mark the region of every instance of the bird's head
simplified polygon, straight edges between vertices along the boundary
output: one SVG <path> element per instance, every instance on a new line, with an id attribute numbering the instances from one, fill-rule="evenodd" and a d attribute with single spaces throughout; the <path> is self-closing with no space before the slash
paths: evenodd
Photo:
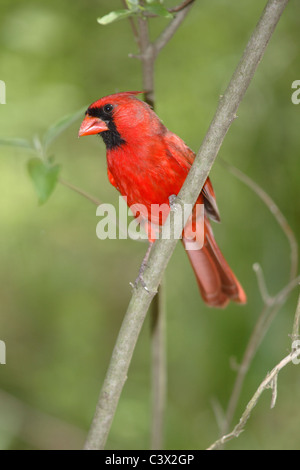
<path id="1" fill-rule="evenodd" d="M 131 139 L 136 139 L 141 132 L 149 125 L 149 120 L 153 119 L 152 113 L 154 114 L 148 105 L 136 97 L 140 92 L 124 92 L 110 95 L 102 98 L 91 104 L 87 110 L 79 131 L 79 137 L 89 135 L 93 135 L 97 134 L 101 135 L 108 150 L 119 146 Z"/>

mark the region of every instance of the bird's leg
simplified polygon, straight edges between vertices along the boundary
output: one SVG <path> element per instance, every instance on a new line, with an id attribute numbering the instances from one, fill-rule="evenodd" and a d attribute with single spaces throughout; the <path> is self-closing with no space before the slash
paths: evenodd
<path id="1" fill-rule="evenodd" d="M 148 248 L 145 255 L 140 267 L 138 276 L 135 281 L 134 283 L 130 283 L 130 285 L 134 288 L 136 288 L 139 282 L 140 282 L 143 287 L 146 291 L 150 293 L 150 292 L 146 285 L 144 280 L 143 279 L 143 274 L 147 265 L 148 260 L 150 255 L 151 250 L 154 242 L 150 240 Z"/>

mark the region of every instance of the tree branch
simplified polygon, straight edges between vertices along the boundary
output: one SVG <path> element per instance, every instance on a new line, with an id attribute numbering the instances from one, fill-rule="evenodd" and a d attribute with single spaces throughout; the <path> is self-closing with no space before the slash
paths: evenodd
<path id="1" fill-rule="evenodd" d="M 297 308 L 296 313 L 294 320 L 292 335 L 291 334 L 292 343 L 297 340 L 299 339 L 300 325 L 300 295 L 299 295 Z M 300 279 L 299 282 L 300 284 Z"/>
<path id="2" fill-rule="evenodd" d="M 233 388 L 221 430 L 221 435 L 226 435 L 233 419 L 241 393 L 244 381 L 254 357 L 268 330 L 270 325 L 274 319 L 279 310 L 287 299 L 292 290 L 299 285 L 300 280 L 300 276 L 298 276 L 280 291 L 272 300 L 272 304 L 265 304 L 263 309 L 257 321 L 249 340 L 241 363 L 238 369 L 238 373 Z"/>
<path id="3" fill-rule="evenodd" d="M 178 12 L 184 9 L 188 6 L 192 4 L 195 0 L 185 0 L 179 5 L 168 9 L 169 12 L 172 13 Z"/>
<path id="4" fill-rule="evenodd" d="M 132 29 L 133 35 L 136 42 L 139 46 L 139 35 L 138 30 L 135 23 L 134 19 L 131 17 L 128 18 L 131 27 Z M 125 9 L 127 9 L 127 5 L 126 0 L 121 0 L 123 5 Z"/>
<path id="5" fill-rule="evenodd" d="M 68 182 L 62 178 L 59 178 L 59 183 L 71 190 L 82 196 L 91 202 L 98 207 L 102 204 L 102 202 L 93 196 L 86 192 L 80 188 Z M 119 222 L 114 219 L 116 218 L 111 218 L 109 214 L 108 215 L 108 216 L 111 221 L 122 233 L 122 235 L 127 236 L 127 226 L 125 227 L 119 220 Z M 138 239 L 137 237 L 136 241 L 144 241 L 144 239 Z"/>
<path id="6" fill-rule="evenodd" d="M 272 396 L 271 407 L 275 407 L 274 406 L 276 400 L 277 392 L 277 380 L 279 372 L 287 365 L 292 362 L 299 357 L 299 350 L 295 350 L 287 356 L 278 364 L 274 368 L 266 377 L 260 385 L 248 404 L 239 422 L 235 427 L 231 433 L 225 435 L 210 446 L 207 450 L 215 450 L 220 448 L 226 443 L 231 440 L 238 437 L 242 433 L 247 422 L 250 417 L 253 410 L 258 402 L 260 397 L 265 390 L 272 387 Z"/>
<path id="7" fill-rule="evenodd" d="M 165 29 L 153 44 L 154 53 L 156 57 L 159 53 L 166 45 L 172 38 L 175 33 L 182 23 L 193 5 L 193 1 L 185 2 L 186 3 L 185 7 L 179 10 L 175 17 L 173 18 Z"/>
<path id="8" fill-rule="evenodd" d="M 278 364 L 266 377 L 257 390 L 248 404 L 239 422 L 231 433 L 225 434 L 208 448 L 207 450 L 213 450 L 222 448 L 224 444 L 234 438 L 238 437 L 244 429 L 247 422 L 263 391 L 268 388 L 272 389 L 271 409 L 275 407 L 277 396 L 277 387 L 278 375 L 280 371 L 284 367 L 295 360 L 299 361 L 300 351 L 299 347 L 293 348 L 293 341 L 299 337 L 300 305 L 300 297 L 299 295 L 298 303 L 295 315 L 292 338 L 292 352 Z M 287 296 L 290 291 L 297 285 L 299 285 L 300 279 L 300 275 L 295 279 L 287 286 L 274 299 L 274 303 L 278 300 L 281 304 Z M 248 347 L 249 349 L 248 354 L 252 355 L 253 349 L 251 346 L 251 340 Z M 258 323 L 255 330 L 260 334 L 260 328 Z M 245 359 L 247 355 L 247 351 L 246 350 Z M 255 338 L 253 334 L 253 342 Z"/>
<path id="9" fill-rule="evenodd" d="M 295 236 L 285 217 L 273 200 L 258 184 L 238 169 L 221 159 L 220 161 L 223 166 L 258 195 L 274 217 L 289 241 L 290 247 L 290 262 L 291 266 L 290 271 L 290 283 L 275 296 L 270 296 L 267 289 L 262 269 L 258 263 L 254 264 L 253 268 L 257 277 L 258 286 L 264 305 L 264 306 L 248 342 L 242 361 L 239 367 L 237 367 L 238 372 L 230 398 L 225 416 L 221 428 L 221 435 L 227 434 L 235 413 L 241 393 L 244 381 L 250 367 L 252 361 L 262 341 L 275 317 L 290 293 L 297 285 L 300 279 L 296 278 L 298 266 L 298 244 Z"/>
<path id="10" fill-rule="evenodd" d="M 163 281 L 160 286 L 158 292 L 153 301 L 153 310 L 151 313 L 151 333 L 152 379 L 152 419 L 151 442 L 151 449 L 156 450 L 162 449 L 163 445 L 163 441 L 164 419 L 166 403 L 167 376 L 166 353 L 166 311 L 165 302 L 166 304 L 165 293 L 165 282 Z"/>
<path id="11" fill-rule="evenodd" d="M 155 241 L 143 277 L 149 291 L 147 292 L 140 283 L 134 291 L 125 316 L 113 353 L 97 406 L 93 422 L 86 442 L 85 449 L 103 449 L 105 445 L 112 422 L 127 375 L 132 356 L 140 331 L 150 304 L 157 291 L 165 269 L 175 248 L 177 241 L 176 236 Z M 237 110 L 248 88 L 274 30 L 289 0 L 269 0 L 257 26 L 249 41 L 242 58 L 218 107 L 215 115 L 184 184 L 176 200 L 178 204 L 194 204 L 209 173 L 224 139 L 236 115 Z M 171 233 L 178 235 L 182 233 L 182 223 L 177 216 L 174 221 L 174 212 L 172 208 L 166 223 L 170 223 Z"/>
<path id="12" fill-rule="evenodd" d="M 93 196 L 89 194 L 80 188 L 68 182 L 62 178 L 59 178 L 59 183 L 75 192 L 80 195 L 84 197 L 91 202 L 97 206 L 101 205 L 103 203 L 102 202 Z"/>
<path id="13" fill-rule="evenodd" d="M 145 101 L 152 107 L 154 107 L 155 100 L 154 91 L 154 67 L 155 59 L 153 46 L 150 40 L 149 35 L 148 20 L 140 16 L 139 18 L 138 16 L 139 34 L 140 58 L 142 62 L 142 72 L 143 86 L 145 97 Z"/>
<path id="14" fill-rule="evenodd" d="M 180 4 L 174 7 L 170 8 L 167 9 L 169 13 L 176 13 L 182 11 L 196 1 L 194 0 L 185 0 Z M 149 11 L 143 11 L 143 16 L 147 18 L 157 18 L 160 16 L 157 14 L 153 13 Z M 142 5 L 142 0 L 140 0 Z"/>
<path id="15" fill-rule="evenodd" d="M 264 274 L 262 268 L 259 263 L 254 263 L 253 268 L 257 278 L 258 287 L 264 304 L 265 306 L 269 306 L 273 305 L 274 299 L 270 296 L 267 288 L 265 279 Z"/>
<path id="16" fill-rule="evenodd" d="M 277 222 L 286 236 L 288 240 L 290 247 L 290 258 L 291 262 L 290 275 L 290 280 L 294 279 L 297 274 L 298 270 L 298 245 L 297 240 L 287 220 L 284 215 L 271 197 L 255 182 L 248 176 L 246 175 L 240 170 L 224 161 L 225 160 L 220 160 L 220 163 L 227 168 L 227 170 L 237 177 L 241 181 L 254 191 L 266 205 L 275 218 Z"/>

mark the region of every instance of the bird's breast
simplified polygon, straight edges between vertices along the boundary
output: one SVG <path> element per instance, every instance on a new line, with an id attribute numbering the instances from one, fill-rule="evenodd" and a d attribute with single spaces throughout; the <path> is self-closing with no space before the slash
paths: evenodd
<path id="1" fill-rule="evenodd" d="M 126 144 L 117 149 L 107 152 L 107 160 L 108 168 L 114 179 L 117 188 L 123 197 L 126 196 L 129 207 L 135 204 L 143 204 L 149 212 L 153 204 L 158 205 L 169 204 L 169 196 L 175 194 L 177 195 L 185 179 L 187 173 L 165 150 L 163 145 L 146 146 L 138 145 L 130 146 Z"/>

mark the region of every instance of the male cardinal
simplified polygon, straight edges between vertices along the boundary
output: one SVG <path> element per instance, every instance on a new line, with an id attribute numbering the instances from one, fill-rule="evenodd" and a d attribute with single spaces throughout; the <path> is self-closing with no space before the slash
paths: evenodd
<path id="1" fill-rule="evenodd" d="M 79 131 L 79 136 L 99 134 L 102 138 L 106 146 L 107 154 L 108 177 L 111 184 L 120 192 L 123 197 L 127 197 L 127 203 L 129 207 L 135 204 L 142 204 L 150 210 L 151 204 L 170 204 L 170 197 L 179 193 L 195 157 L 194 153 L 180 138 L 165 127 L 150 106 L 135 96 L 141 92 L 122 92 L 103 97 L 89 106 Z M 209 219 L 219 222 L 220 218 L 212 185 L 208 177 L 196 203 L 204 205 L 204 218 L 201 219 L 202 229 L 204 224 L 204 243 L 199 248 L 195 245 L 191 250 L 191 240 L 186 237 L 184 230 L 182 240 L 193 268 L 202 297 L 208 306 L 219 307 L 225 307 L 230 299 L 241 304 L 246 303 L 246 296 L 243 289 L 225 260 L 214 238 Z"/>

